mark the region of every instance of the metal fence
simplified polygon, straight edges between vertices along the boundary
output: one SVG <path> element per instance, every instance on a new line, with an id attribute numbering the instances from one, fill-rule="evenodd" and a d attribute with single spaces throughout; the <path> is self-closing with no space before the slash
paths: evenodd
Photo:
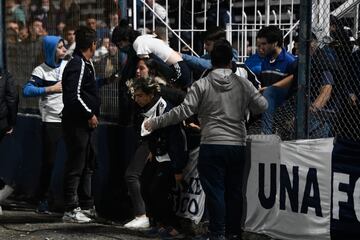
<path id="1" fill-rule="evenodd" d="M 116 6 L 115 1 L 72 0 L 66 1 L 53 0 L 56 9 L 61 7 L 62 2 L 73 2 L 79 10 L 79 25 L 85 24 L 89 14 L 94 14 L 97 21 L 97 31 L 107 29 L 111 32 L 112 26 L 110 14 L 116 12 L 122 18 L 127 18 L 134 28 L 155 30 L 160 26 L 165 27 L 165 35 L 172 47 L 179 51 L 190 49 L 194 55 L 202 55 L 204 51 L 201 38 L 202 33 L 208 29 L 211 24 L 223 27 L 227 32 L 227 38 L 238 51 L 240 60 L 244 61 L 247 57 L 255 52 L 255 45 L 256 35 L 260 28 L 267 25 L 277 25 L 282 30 L 288 52 L 297 46 L 296 37 L 299 25 L 299 7 L 300 1 L 292 0 L 259 0 L 255 1 L 209 0 L 196 1 L 192 0 L 161 0 L 155 1 L 165 9 L 166 16 L 162 16 L 147 0 L 121 1 L 116 2 L 121 4 Z M 312 4 L 312 29 L 316 40 L 310 45 L 315 55 L 311 55 L 311 74 L 306 85 L 306 93 L 303 103 L 306 110 L 305 123 L 302 127 L 309 138 L 343 135 L 352 138 L 358 139 L 360 135 L 358 124 L 359 116 L 359 80 L 356 76 L 360 76 L 357 43 L 359 27 L 359 1 L 353 0 L 344 1 L 314 0 Z M 7 65 L 10 72 L 14 75 L 20 89 L 29 78 L 34 67 L 40 63 L 39 56 L 41 49 L 41 37 L 33 41 L 19 41 L 19 34 L 15 35 L 8 25 L 6 29 L 7 49 Z M 295 105 L 295 93 L 288 101 L 277 110 L 274 119 L 274 132 L 284 139 L 296 139 L 294 128 L 298 110 Z M 117 82 L 101 88 L 102 107 L 101 112 L 103 120 L 116 122 L 118 115 L 118 101 Z M 109 46 L 105 45 L 106 52 L 95 64 L 99 75 L 109 74 L 109 63 L 113 72 L 120 67 L 117 58 L 118 54 L 110 56 Z M 37 99 L 21 98 L 20 108 L 23 113 L 36 113 L 38 108 Z M 260 133 L 259 121 L 254 121 L 249 127 L 249 133 Z M 12 19 L 6 17 L 7 23 Z M 298 41 L 307 41 L 305 38 Z"/>
<path id="2" fill-rule="evenodd" d="M 347 1 L 317 1 L 315 4 L 316 8 L 312 15 L 312 36 L 310 40 L 310 53 L 311 69 L 309 79 L 307 85 L 307 107 L 308 111 L 307 122 L 307 133 L 310 138 L 326 137 L 333 136 L 341 136 L 352 139 L 359 140 L 360 136 L 359 120 L 360 120 L 359 90 L 360 56 L 358 36 L 359 28 L 359 5 L 360 1 L 352 0 Z"/>

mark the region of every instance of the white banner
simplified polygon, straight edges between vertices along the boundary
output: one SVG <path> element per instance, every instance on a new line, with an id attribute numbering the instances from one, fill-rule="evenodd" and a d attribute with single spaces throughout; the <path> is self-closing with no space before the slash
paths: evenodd
<path id="1" fill-rule="evenodd" d="M 184 181 L 182 185 L 173 190 L 174 206 L 176 214 L 179 216 L 191 219 L 197 224 L 199 223 L 202 217 L 204 211 L 205 203 L 205 194 L 201 186 L 199 177 L 197 169 L 197 165 L 199 152 L 199 148 L 189 151 L 189 160 L 187 165 L 183 172 L 184 174 Z"/>
<path id="2" fill-rule="evenodd" d="M 282 142 L 275 136 L 250 136 L 251 146 L 251 166 L 247 186 L 246 199 L 247 197 L 247 214 L 245 224 L 245 230 L 253 232 L 263 233 L 275 238 L 283 239 L 320 240 L 330 238 L 331 169 L 331 154 L 333 146 L 333 139 L 300 140 L 296 141 Z"/>

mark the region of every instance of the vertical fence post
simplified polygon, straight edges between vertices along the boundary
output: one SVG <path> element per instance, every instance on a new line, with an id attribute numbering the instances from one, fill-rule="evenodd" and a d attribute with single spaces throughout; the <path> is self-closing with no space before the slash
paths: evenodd
<path id="1" fill-rule="evenodd" d="M 120 13 L 119 19 L 127 19 L 128 15 L 127 8 L 127 1 L 123 0 L 118 0 L 118 7 L 119 15 Z"/>
<path id="2" fill-rule="evenodd" d="M 265 22 L 265 26 L 268 26 L 270 23 L 270 0 L 265 0 L 265 15 L 266 17 Z"/>
<path id="3" fill-rule="evenodd" d="M 133 12 L 132 10 L 133 24 L 133 29 L 136 30 L 137 30 L 137 13 L 138 15 L 137 10 L 137 1 L 135 0 L 133 0 L 133 10 L 132 8 Z"/>
<path id="4" fill-rule="evenodd" d="M 5 7 L 5 2 L 4 0 L 0 0 L 0 38 L 0 49 L 1 53 L 0 54 L 0 68 L 4 69 L 6 67 L 5 63 L 6 55 L 5 36 L 5 11 L 4 13 Z"/>
<path id="5" fill-rule="evenodd" d="M 305 92 L 306 84 L 308 81 L 310 73 L 310 49 L 309 47 L 311 35 L 311 28 L 312 6 L 312 0 L 304 0 L 300 2 L 300 18 L 299 41 L 299 51 L 298 74 L 298 87 L 296 103 L 296 139 L 302 139 L 307 137 L 307 116 L 308 108 L 306 103 L 308 102 Z"/>

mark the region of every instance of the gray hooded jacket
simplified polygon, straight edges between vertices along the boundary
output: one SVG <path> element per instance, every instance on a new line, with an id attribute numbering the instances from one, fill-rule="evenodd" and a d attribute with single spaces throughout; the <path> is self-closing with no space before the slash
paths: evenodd
<path id="1" fill-rule="evenodd" d="M 198 114 L 201 130 L 201 144 L 207 144 L 238 145 L 245 145 L 246 132 L 245 123 L 245 113 L 248 108 L 252 113 L 257 114 L 261 113 L 267 109 L 268 104 L 266 100 L 251 83 L 251 82 L 232 73 L 232 69 L 214 69 L 208 76 L 199 80 L 192 85 L 183 103 L 163 115 L 149 120 L 154 129 L 161 128 L 170 125 L 178 123 L 194 114 Z"/>

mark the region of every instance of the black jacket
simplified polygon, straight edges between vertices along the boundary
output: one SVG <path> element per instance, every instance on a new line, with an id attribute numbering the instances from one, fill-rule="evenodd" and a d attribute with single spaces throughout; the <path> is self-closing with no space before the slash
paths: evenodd
<path id="1" fill-rule="evenodd" d="M 186 140 L 185 136 L 182 132 L 180 124 L 175 124 L 164 128 L 153 131 L 150 135 L 143 137 L 144 140 L 148 142 L 149 147 L 150 151 L 154 157 L 163 155 L 167 153 L 170 158 L 172 167 L 175 173 L 181 173 L 185 167 L 187 163 L 188 158 L 185 143 L 186 145 Z M 144 113 L 154 106 L 159 99 L 158 95 L 150 105 L 142 109 Z M 172 107 L 168 101 L 164 113 L 168 112 Z M 159 116 L 158 108 L 156 116 Z"/>
<path id="2" fill-rule="evenodd" d="M 0 131 L 2 132 L 8 130 L 15 125 L 18 108 L 18 93 L 13 79 L 11 75 L 6 71 L 0 70 Z"/>
<path id="3" fill-rule="evenodd" d="M 73 123 L 86 123 L 94 115 L 99 116 L 100 110 L 100 100 L 95 77 L 95 71 L 92 63 L 84 58 L 81 52 L 75 51 L 74 52 L 73 56 L 65 68 L 62 77 L 63 101 L 64 107 L 62 113 L 63 119 L 69 120 Z"/>

